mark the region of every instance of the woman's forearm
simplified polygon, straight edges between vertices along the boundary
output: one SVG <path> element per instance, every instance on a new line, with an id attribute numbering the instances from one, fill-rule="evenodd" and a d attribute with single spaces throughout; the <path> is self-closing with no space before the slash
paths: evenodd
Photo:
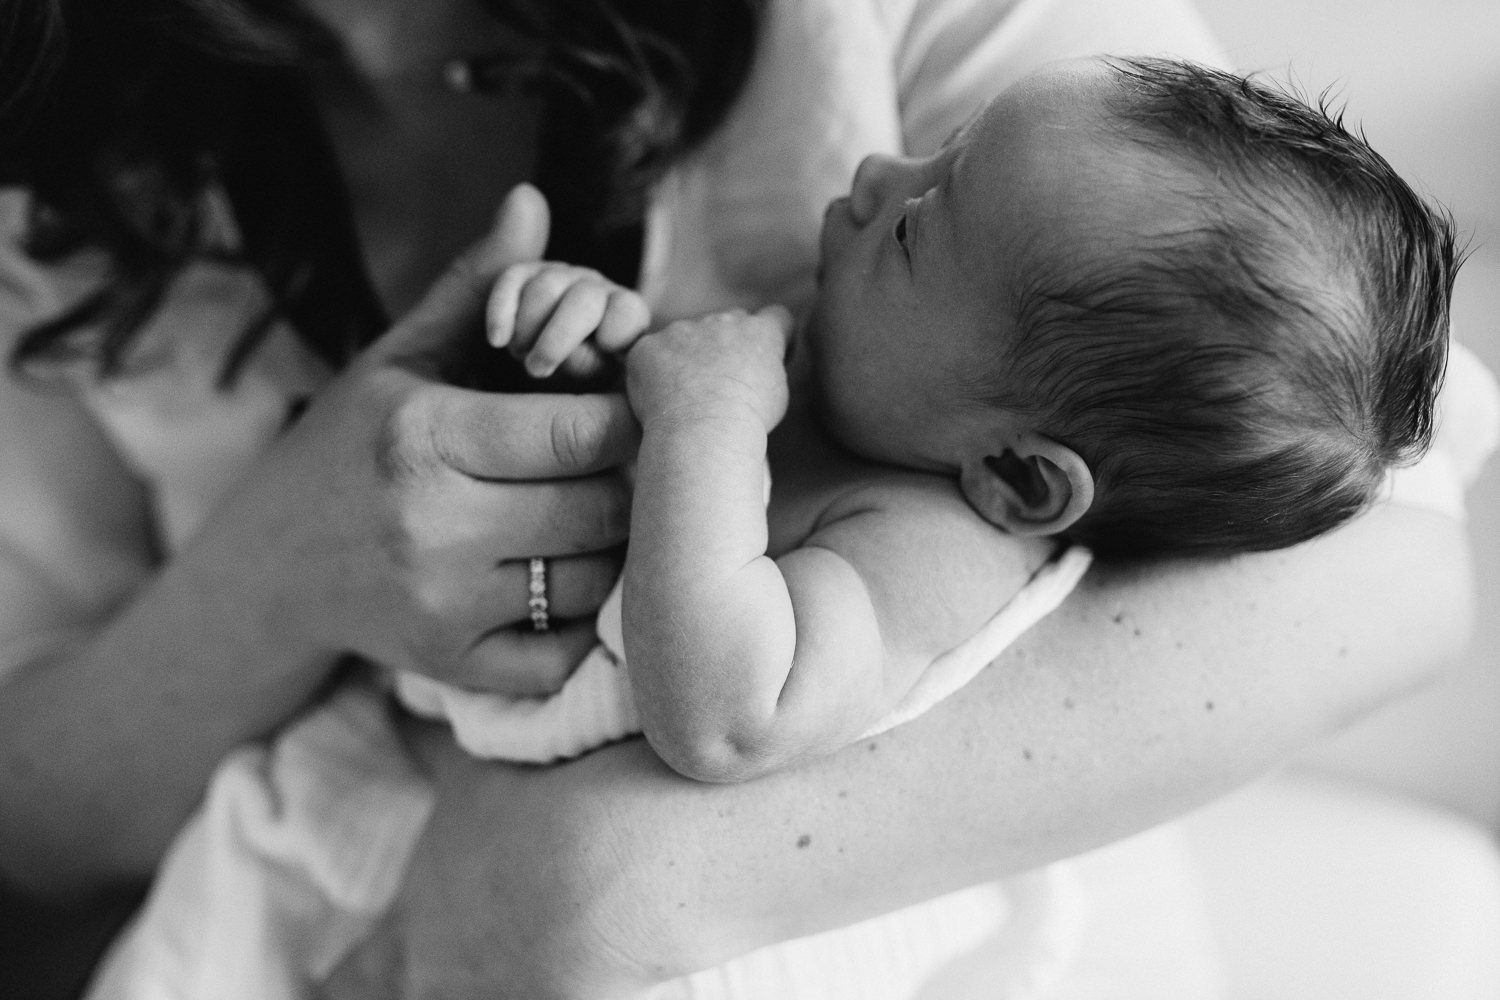
<path id="1" fill-rule="evenodd" d="M 549 941 L 592 940 L 602 957 L 632 956 L 627 976 L 668 976 L 713 964 L 760 945 L 855 920 L 952 889 L 1066 857 L 1161 822 L 1253 778 L 1297 750 L 1422 682 L 1462 645 L 1468 626 L 1469 588 L 1463 532 L 1451 519 L 1390 507 L 1304 548 L 1214 564 L 1093 573 L 1069 602 L 1021 639 L 965 690 L 910 724 L 821 761 L 744 785 L 704 786 L 676 779 L 638 741 L 607 750 L 566 767 L 521 776 L 505 769 L 472 770 L 441 803 L 446 856 L 461 856 L 474 892 L 527 901 L 526 912 Z M 518 821 L 551 824 L 523 849 L 546 845 L 523 865 L 497 859 L 493 835 Z M 476 968 L 497 958 L 461 948 L 448 951 L 449 969 Z M 466 832 L 485 847 L 485 871 L 460 846 Z M 548 948 L 509 957 L 512 966 L 548 962 Z M 440 879 L 447 861 L 431 855 L 429 878 Z"/>
<path id="2" fill-rule="evenodd" d="M 273 728 L 300 707 L 327 671 L 268 600 L 289 597 L 269 573 L 271 542 L 233 517 L 199 533 L 199 539 L 162 571 L 153 538 L 150 495 L 75 395 L 0 379 L 0 463 L 7 470 L 0 497 L 0 741 L 0 879 L 49 900 L 147 874 L 207 783 L 207 775 L 230 746 Z"/>
<path id="3" fill-rule="evenodd" d="M 216 764 L 233 746 L 268 734 L 306 703 L 332 666 L 333 656 L 299 639 L 290 619 L 265 602 L 269 581 L 254 580 L 255 569 L 206 552 L 184 554 L 106 624 L 47 657 L 19 667 L 0 697 L 3 765 L 0 769 L 0 871 L 18 884 L 47 894 L 63 895 L 150 874 L 169 841 L 197 803 Z"/>

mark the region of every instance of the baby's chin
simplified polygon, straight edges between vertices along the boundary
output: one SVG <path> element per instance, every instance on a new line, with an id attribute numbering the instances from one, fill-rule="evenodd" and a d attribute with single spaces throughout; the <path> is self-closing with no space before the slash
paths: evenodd
<path id="1" fill-rule="evenodd" d="M 819 426 L 839 448 L 866 461 L 879 462 L 886 461 L 883 457 L 874 453 L 868 445 L 868 437 L 858 423 L 839 410 L 819 378 L 809 380 L 814 412 Z"/>

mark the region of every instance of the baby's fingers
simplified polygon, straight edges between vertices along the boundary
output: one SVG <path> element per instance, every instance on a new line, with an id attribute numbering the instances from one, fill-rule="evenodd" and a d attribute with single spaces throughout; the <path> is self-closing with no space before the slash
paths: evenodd
<path id="1" fill-rule="evenodd" d="M 553 265 L 544 261 L 529 261 L 512 265 L 503 271 L 493 287 L 486 306 L 487 341 L 494 347 L 506 347 L 514 337 L 517 326 L 517 315 L 523 290 L 538 273 Z"/>
<path id="2" fill-rule="evenodd" d="M 616 288 L 610 292 L 607 304 L 598 325 L 595 339 L 600 349 L 607 353 L 618 354 L 629 348 L 648 328 L 650 321 L 650 312 L 643 298 L 637 293 L 628 289 Z"/>
<path id="3" fill-rule="evenodd" d="M 577 285 L 588 282 L 593 272 L 568 265 L 553 264 L 538 271 L 521 289 L 516 309 L 515 331 L 509 345 L 510 352 L 517 358 L 523 358 L 530 352 L 563 300 Z"/>
<path id="4" fill-rule="evenodd" d="M 612 355 L 608 356 L 601 352 L 590 338 L 571 352 L 558 368 L 558 372 L 571 379 L 586 382 L 601 378 L 606 372 L 610 371 L 615 359 Z"/>
<path id="5" fill-rule="evenodd" d="M 611 298 L 608 286 L 585 278 L 570 286 L 556 303 L 527 355 L 525 364 L 528 374 L 535 378 L 549 377 L 598 328 Z"/>

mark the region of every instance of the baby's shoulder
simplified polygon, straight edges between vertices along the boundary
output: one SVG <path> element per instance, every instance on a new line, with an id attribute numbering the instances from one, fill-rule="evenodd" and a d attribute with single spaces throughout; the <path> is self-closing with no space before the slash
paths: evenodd
<path id="1" fill-rule="evenodd" d="M 850 554 L 859 553 L 865 559 L 905 558 L 940 564 L 947 560 L 981 567 L 990 575 L 1027 577 L 1056 551 L 1055 541 L 1012 536 L 984 519 L 964 499 L 955 477 L 871 463 L 834 446 L 814 423 L 799 420 L 794 412 L 771 438 L 772 486 L 769 511 L 770 551 L 773 556 L 810 543 Z"/>
<path id="2" fill-rule="evenodd" d="M 964 566 L 988 579 L 1011 578 L 1023 582 L 1055 552 L 1057 543 L 1052 539 L 1022 537 L 1008 533 L 982 517 L 964 498 L 954 478 L 929 473 L 872 467 L 859 475 L 850 477 L 830 497 L 811 538 L 824 541 L 858 539 L 861 546 L 874 545 L 907 558 L 946 568 Z"/>
<path id="3" fill-rule="evenodd" d="M 988 523 L 966 502 L 954 478 L 930 473 L 871 465 L 855 470 L 846 470 L 846 476 L 829 492 L 827 517 L 850 516 L 861 511 L 895 519 L 915 518 L 929 521 L 935 518 L 952 519 L 956 526 L 970 525 L 996 533 L 1000 530 Z"/>

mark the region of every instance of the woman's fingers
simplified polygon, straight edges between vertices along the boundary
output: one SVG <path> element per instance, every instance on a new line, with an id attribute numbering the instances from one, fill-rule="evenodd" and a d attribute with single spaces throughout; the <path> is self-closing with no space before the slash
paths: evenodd
<path id="1" fill-rule="evenodd" d="M 506 562 L 493 573 L 494 586 L 483 593 L 483 603 L 470 612 L 479 623 L 478 639 L 444 675 L 445 682 L 468 689 L 517 696 L 542 696 L 556 691 L 597 641 L 594 616 L 619 575 L 621 559 L 615 554 L 595 554 L 547 560 L 545 575 L 549 622 L 547 631 L 536 631 L 530 616 L 531 580 L 529 560 Z"/>
<path id="2" fill-rule="evenodd" d="M 435 486 L 442 499 L 410 511 L 402 521 L 393 559 L 417 573 L 429 572 L 434 579 L 452 575 L 470 589 L 497 586 L 491 581 L 469 579 L 474 572 L 489 572 L 496 566 L 525 563 L 532 556 L 552 558 L 607 552 L 623 544 L 629 531 L 631 492 L 622 475 L 606 473 L 574 479 L 511 483 L 454 482 Z"/>
<path id="3" fill-rule="evenodd" d="M 609 549 L 624 543 L 629 533 L 631 490 L 621 475 L 602 474 L 573 480 L 540 482 L 509 487 L 519 492 L 505 501 L 509 522 L 504 529 L 509 551 L 522 553 L 522 558 L 596 552 Z"/>
<path id="4" fill-rule="evenodd" d="M 528 394 L 500 395 L 446 387 L 431 387 L 424 395 L 430 410 L 421 414 L 413 431 L 420 444 L 428 441 L 448 467 L 475 478 L 489 480 L 520 480 L 578 476 L 617 465 L 633 457 L 639 442 L 639 428 L 623 395 Z"/>
<path id="5" fill-rule="evenodd" d="M 548 614 L 555 619 L 574 619 L 592 616 L 604 601 L 619 575 L 623 561 L 620 549 L 577 556 L 545 559 L 545 593 L 548 603 Z M 530 628 L 530 559 L 507 561 L 496 568 L 487 624 L 495 626 L 519 623 Z"/>
<path id="6" fill-rule="evenodd" d="M 540 697 L 557 691 L 598 641 L 593 616 L 582 619 L 555 621 L 547 632 L 535 632 L 525 626 L 495 630 L 485 635 L 467 653 L 447 680 L 454 685 L 470 690 L 485 691 L 517 697 Z"/>

